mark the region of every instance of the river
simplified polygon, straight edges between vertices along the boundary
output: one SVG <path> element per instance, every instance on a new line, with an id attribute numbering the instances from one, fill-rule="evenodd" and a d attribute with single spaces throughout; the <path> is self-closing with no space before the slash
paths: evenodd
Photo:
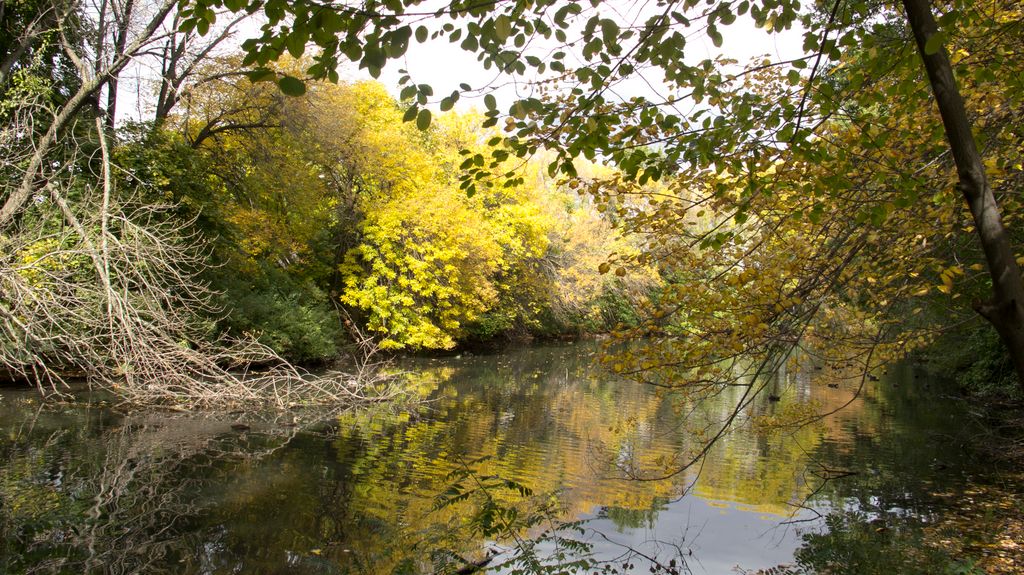
<path id="1" fill-rule="evenodd" d="M 521 551 L 468 521 L 488 499 L 498 510 L 519 509 L 511 522 L 541 558 L 561 550 L 585 555 L 594 568 L 649 574 L 653 560 L 667 571 L 720 574 L 752 572 L 777 566 L 824 564 L 836 543 L 827 533 L 852 516 L 881 532 L 897 517 L 926 525 L 941 495 L 968 490 L 978 463 L 967 455 L 963 406 L 914 366 L 898 368 L 856 393 L 860 380 L 830 380 L 828 369 L 782 375 L 779 401 L 766 401 L 747 410 L 758 421 L 770 421 L 774 414 L 840 410 L 816 424 L 779 432 L 750 421 L 720 439 L 702 466 L 677 474 L 679 455 L 701 442 L 692 420 L 717 421 L 736 398 L 727 393 L 696 410 L 657 390 L 611 377 L 597 367 L 597 346 L 589 344 L 521 348 L 492 355 L 405 359 L 400 365 L 424 400 L 411 409 L 383 407 L 344 413 L 312 426 L 296 426 L 286 417 L 214 417 L 151 411 L 122 413 L 101 405 L 41 405 L 32 391 L 0 390 L 0 573 L 417 573 L 459 567 L 498 551 L 494 566 Z"/>

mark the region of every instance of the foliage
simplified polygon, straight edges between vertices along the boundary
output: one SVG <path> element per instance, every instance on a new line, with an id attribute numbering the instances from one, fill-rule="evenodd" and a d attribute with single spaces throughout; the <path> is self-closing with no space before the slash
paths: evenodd
<path id="1" fill-rule="evenodd" d="M 77 1 L 21 0 L 14 2 L 6 2 L 0 20 L 0 108 L 0 118 L 8 117 L 10 103 L 19 99 L 19 92 L 34 91 L 43 95 L 54 105 L 68 99 L 80 86 L 79 70 L 61 43 L 80 49 L 89 35 L 88 25 L 78 12 L 82 9 Z"/>
<path id="2" fill-rule="evenodd" d="M 479 128 L 479 115 L 450 113 L 437 118 L 428 134 L 403 124 L 401 107 L 377 83 L 311 84 L 301 97 L 284 98 L 271 86 L 235 77 L 204 85 L 185 104 L 189 112 L 171 118 L 195 151 L 178 156 L 168 147 L 164 163 L 201 167 L 206 176 L 191 175 L 171 184 L 169 193 L 195 211 L 204 233 L 215 237 L 222 270 L 212 276 L 229 311 L 223 323 L 236 333 L 253 332 L 279 352 L 301 359 L 327 358 L 333 337 L 328 316 L 339 303 L 348 311 L 333 323 L 343 326 L 348 314 L 386 349 L 454 347 L 459 341 L 543 331 L 603 330 L 613 325 L 601 308 L 602 298 L 613 298 L 620 310 L 608 317 L 626 315 L 654 279 L 650 272 L 605 282 L 597 271 L 608 252 L 630 250 L 627 242 L 607 226 L 588 200 L 576 198 L 544 175 L 468 197 L 459 187 L 460 166 L 486 152 L 493 133 Z M 178 173 L 181 167 L 152 168 L 153 179 L 168 181 L 163 172 Z M 524 174 L 541 174 L 535 163 L 511 167 Z M 282 312 L 285 302 L 299 302 L 304 311 L 291 314 Z M 302 62 L 282 62 L 279 69 L 292 72 Z"/>
<path id="3" fill-rule="evenodd" d="M 211 279 L 218 292 L 219 308 L 226 310 L 220 323 L 232 333 L 253 334 L 260 343 L 297 362 L 308 364 L 336 360 L 340 348 L 346 344 L 347 335 L 342 328 L 336 310 L 328 304 L 330 298 L 309 280 L 301 283 L 280 270 L 266 268 L 248 277 L 241 277 L 214 272 Z"/>
<path id="4" fill-rule="evenodd" d="M 824 575 L 852 573 L 868 575 L 894 573 L 918 574 L 975 575 L 984 572 L 968 561 L 952 556 L 948 551 L 933 544 L 923 545 L 920 526 L 911 525 L 908 519 L 906 525 L 881 526 L 864 515 L 856 512 L 834 512 L 826 517 L 827 532 L 804 535 L 805 544 L 796 554 L 797 563 L 808 572 Z"/>
<path id="5" fill-rule="evenodd" d="M 310 41 L 319 48 L 307 73 L 328 78 L 344 58 L 376 74 L 415 43 L 444 38 L 510 76 L 540 75 L 539 89 L 500 111 L 493 95 L 485 95 L 484 127 L 504 125 L 505 135 L 489 153 L 473 154 L 462 167 L 461 187 L 471 196 L 524 178 L 500 168 L 511 157 L 526 158 L 551 149 L 548 171 L 578 180 L 617 225 L 647 242 L 639 252 L 615 260 L 620 269 L 656 265 L 664 277 L 678 277 L 625 338 L 651 337 L 650 348 L 609 362 L 638 379 L 712 394 L 720 385 L 750 385 L 740 404 L 748 402 L 797 345 L 827 361 L 857 361 L 864 369 L 927 343 L 943 325 L 929 326 L 917 315 L 926 307 L 955 306 L 994 289 L 1000 299 L 1002 277 L 1019 275 L 1012 257 L 993 260 L 993 244 L 1010 245 L 1002 231 L 977 235 L 984 218 L 1001 230 L 1000 209 L 1011 226 L 1019 219 L 1018 194 L 1021 179 L 1019 102 L 1024 95 L 1019 62 L 1021 13 L 1013 1 L 984 8 L 972 2 L 947 2 L 938 7 L 940 30 L 921 40 L 921 55 L 894 6 L 858 1 L 805 4 L 784 0 L 749 2 L 668 2 L 655 9 L 623 13 L 595 4 L 545 2 L 454 6 L 434 13 L 417 12 L 418 2 L 369 3 L 357 12 L 340 5 L 317 10 L 304 1 L 269 10 L 263 36 L 245 43 L 246 63 L 264 66 L 286 52 L 301 53 Z M 995 196 L 984 215 L 972 203 L 973 219 L 963 210 L 964 181 L 948 156 L 949 146 L 922 81 L 921 59 L 949 53 L 986 159 L 985 170 Z M 804 54 L 786 62 L 760 58 L 739 65 L 725 58 L 686 59 L 693 31 L 700 31 L 718 48 L 725 40 L 720 30 L 742 17 L 771 33 L 803 28 Z M 403 96 L 411 101 L 404 118 L 423 129 L 431 124 L 433 89 L 402 72 Z M 650 72 L 665 78 L 653 95 L 617 97 L 616 87 Z M 612 162 L 618 171 L 603 177 L 580 175 L 577 158 Z M 464 85 L 439 99 L 442 110 L 487 88 Z M 186 25 L 201 26 L 208 6 L 220 6 L 220 0 L 194 0 Z"/>
<path id="6" fill-rule="evenodd" d="M 1012 366 L 997 335 L 987 330 L 972 329 L 968 330 L 957 329 L 945 334 L 931 346 L 921 351 L 921 355 L 935 362 L 935 369 L 942 373 L 947 373 L 953 376 L 962 388 L 980 396 L 1004 396 L 1017 397 L 1020 392 Z"/>
<path id="7" fill-rule="evenodd" d="M 422 193 L 411 194 L 384 205 L 378 213 L 370 214 L 362 227 L 364 243 L 348 253 L 342 271 L 347 278 L 342 302 L 368 312 L 367 328 L 383 335 L 382 345 L 386 348 L 416 347 L 452 348 L 463 324 L 494 305 L 496 294 L 488 278 L 496 271 L 495 262 L 499 254 L 498 245 L 482 230 L 478 214 L 458 202 L 458 196 L 445 196 L 426 190 Z"/>

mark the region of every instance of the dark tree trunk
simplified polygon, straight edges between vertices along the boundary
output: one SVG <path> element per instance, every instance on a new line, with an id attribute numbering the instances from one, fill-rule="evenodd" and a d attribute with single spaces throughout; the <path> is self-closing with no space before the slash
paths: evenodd
<path id="1" fill-rule="evenodd" d="M 928 39 L 939 32 L 928 0 L 902 0 L 905 11 L 928 76 L 944 126 L 959 177 L 958 188 L 969 206 L 986 259 L 993 286 L 993 296 L 990 301 L 976 303 L 974 308 L 996 328 L 1009 353 L 1017 373 L 1020 385 L 1024 388 L 1024 284 L 995 198 L 986 176 L 984 167 L 947 53 L 941 46 L 931 54 L 926 49 Z"/>
<path id="2" fill-rule="evenodd" d="M 127 0 L 122 7 L 119 15 L 115 9 L 114 22 L 116 29 L 114 40 L 114 49 L 112 61 L 120 60 L 124 54 L 131 25 L 134 5 L 134 0 Z M 107 128 L 112 130 L 115 126 L 120 71 L 111 75 L 107 88 L 107 103 L 105 111 Z"/>

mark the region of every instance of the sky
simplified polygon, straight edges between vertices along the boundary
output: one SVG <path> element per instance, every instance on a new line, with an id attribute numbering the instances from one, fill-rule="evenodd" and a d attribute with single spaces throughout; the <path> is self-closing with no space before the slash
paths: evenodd
<path id="1" fill-rule="evenodd" d="M 500 87 L 493 92 L 499 102 L 499 109 L 505 109 L 517 96 L 528 96 L 530 88 L 521 80 L 517 86 L 508 79 L 497 79 L 494 69 L 486 71 L 476 57 L 444 39 L 423 44 L 411 44 L 403 63 L 390 62 L 379 79 L 393 95 L 398 96 L 399 68 L 408 70 L 416 83 L 426 83 L 432 86 L 436 95 L 447 95 L 464 82 L 475 88 L 494 82 Z M 757 28 L 749 18 L 743 18 L 722 29 L 724 39 L 721 48 L 715 48 L 710 40 L 705 37 L 695 38 L 687 47 L 687 61 L 695 62 L 723 54 L 742 63 L 765 54 L 775 60 L 790 59 L 802 55 L 803 31 L 793 30 L 772 34 Z M 649 84 L 659 90 L 665 89 L 662 79 L 648 77 L 645 82 L 637 78 L 632 84 L 620 89 L 633 90 L 637 96 L 650 91 Z M 482 94 L 474 98 L 465 97 L 457 103 L 456 108 L 483 107 Z M 369 74 L 364 70 L 346 70 L 350 77 L 369 79 Z"/>
<path id="2" fill-rule="evenodd" d="M 506 109 L 518 97 L 530 95 L 530 77 L 514 79 L 500 77 L 494 69 L 487 71 L 475 56 L 442 38 L 422 44 L 412 42 L 403 60 L 389 62 L 378 79 L 397 98 L 401 87 L 398 82 L 402 69 L 408 70 L 416 84 L 426 83 L 433 87 L 436 100 L 429 105 L 435 109 L 441 97 L 457 89 L 460 83 L 466 83 L 475 88 L 488 87 L 486 92 L 496 96 L 500 109 Z M 686 61 L 693 63 L 709 57 L 725 55 L 742 63 L 765 54 L 773 60 L 786 60 L 802 55 L 803 32 L 797 29 L 771 34 L 755 27 L 750 17 L 739 17 L 733 25 L 722 27 L 723 45 L 716 49 L 708 38 L 699 36 L 690 38 L 687 46 Z M 119 100 L 119 121 L 149 118 L 159 71 L 152 62 L 141 59 L 125 71 L 121 81 Z M 654 92 L 665 93 L 665 85 L 660 77 L 637 77 L 615 88 L 621 98 L 636 95 L 652 96 Z M 239 26 L 233 38 L 222 46 L 221 52 L 237 51 L 246 38 L 259 35 L 259 21 L 253 16 Z M 642 11 L 646 5 L 620 0 L 613 0 L 609 4 L 618 14 L 633 18 L 646 18 Z M 372 79 L 366 70 L 360 70 L 353 64 L 345 63 L 339 70 L 342 80 Z M 474 95 L 463 95 L 455 109 L 466 110 L 473 108 L 483 109 L 483 91 Z M 630 15 L 628 6 L 643 6 Z"/>

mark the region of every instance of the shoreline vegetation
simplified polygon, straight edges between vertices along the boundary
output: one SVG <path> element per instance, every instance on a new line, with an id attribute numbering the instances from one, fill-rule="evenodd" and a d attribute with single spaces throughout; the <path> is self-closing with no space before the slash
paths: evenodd
<path id="1" fill-rule="evenodd" d="M 1021 403 L 1024 392 L 1024 163 L 1024 10 L 1018 1 L 710 0 L 674 0 L 621 13 L 598 1 L 459 2 L 425 13 L 419 0 L 348 3 L 264 0 L 22 0 L 0 3 L 0 376 L 32 384 L 44 397 L 62 399 L 73 377 L 129 406 L 216 413 L 359 405 L 404 397 L 414 385 L 388 367 L 388 358 L 406 354 L 456 353 L 530 339 L 598 336 L 609 343 L 592 361 L 612 377 L 656 388 L 687 414 L 726 395 L 734 400 L 721 418 L 685 422 L 696 441 L 674 454 L 668 476 L 697 468 L 737 424 L 780 435 L 816 424 L 833 412 L 790 400 L 787 373 L 804 374 L 812 387 L 861 389 L 901 359 L 927 357 L 936 371 L 955 377 L 974 403 L 985 437 L 1021 469 Z M 403 63 L 408 49 L 435 41 L 455 45 L 496 75 L 485 85 L 434 86 L 416 70 L 399 69 L 398 86 L 342 77 L 354 65 L 374 78 Z M 732 60 L 722 28 L 744 20 L 770 35 L 802 30 L 802 53 L 792 58 Z M 996 489 L 992 516 L 1022 514 L 1013 495 Z M 510 104 L 496 97 L 505 82 L 518 86 Z M 692 58 L 697 37 L 717 49 Z M 845 532 L 858 542 L 873 536 L 859 527 Z M 1021 534 L 999 523 L 1012 545 Z M 973 506 L 952 513 L 971 518 Z"/>
<path id="2" fill-rule="evenodd" d="M 146 402 L 215 402 L 205 387 L 242 390 L 241 396 L 266 403 L 265 390 L 301 381 L 296 366 L 332 361 L 348 346 L 385 352 L 452 349 L 471 342 L 597 332 L 640 346 L 602 358 L 608 369 L 629 379 L 686 392 L 696 401 L 734 384 L 749 387 L 734 416 L 759 395 L 776 396 L 770 380 L 796 356 L 870 375 L 879 367 L 928 346 L 941 334 L 991 323 L 1023 387 L 1016 259 L 1009 254 L 1016 237 L 1020 179 L 1017 59 L 1003 57 L 1022 21 L 1013 2 L 982 10 L 967 0 L 937 7 L 906 0 L 902 10 L 859 3 L 845 11 L 773 0 L 764 6 L 717 6 L 699 14 L 716 46 L 723 42 L 717 29 L 744 15 L 769 32 L 804 26 L 806 57 L 778 63 L 754 58 L 738 75 L 721 57 L 683 63 L 688 4 L 649 19 L 643 36 L 593 8 L 540 6 L 506 14 L 506 8 L 434 14 L 441 27 L 405 24 L 404 8 L 372 25 L 331 10 L 312 18 L 301 3 L 282 8 L 204 0 L 139 8 L 125 0 L 91 11 L 73 0 L 31 0 L 7 12 L 0 83 L 4 188 L 0 217 L 0 365 L 44 390 L 57 391 L 63 373 L 82 373 L 92 384 Z M 490 88 L 464 85 L 444 97 L 403 69 L 398 99 L 375 81 L 342 81 L 339 65 L 344 58 L 378 76 L 382 67 L 432 38 L 449 40 L 538 91 L 502 111 Z M 161 73 L 138 84 L 152 93 L 133 122 L 119 117 L 120 78 L 131 62 L 144 60 Z M 611 99 L 605 90 L 632 75 L 639 65 L 664 71 L 668 99 Z M 583 26 L 584 44 L 540 58 L 529 54 L 528 38 L 565 42 L 574 22 Z M 249 12 L 267 17 L 261 36 L 239 43 L 231 38 Z M 263 382 L 240 383 L 234 373 L 259 365 Z M 477 98 L 480 108 L 456 111 L 462 96 Z M 685 115 L 671 104 L 683 100 L 694 107 Z"/>

